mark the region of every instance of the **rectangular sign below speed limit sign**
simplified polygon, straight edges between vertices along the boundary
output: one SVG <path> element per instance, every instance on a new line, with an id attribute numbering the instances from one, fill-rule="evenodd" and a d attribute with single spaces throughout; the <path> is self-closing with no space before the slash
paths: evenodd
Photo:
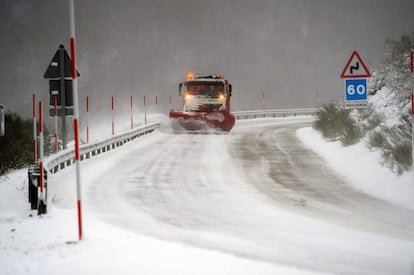
<path id="1" fill-rule="evenodd" d="M 350 109 L 368 108 L 367 107 L 368 103 L 367 84 L 367 79 L 347 79 L 344 81 L 345 85 L 345 108 Z"/>

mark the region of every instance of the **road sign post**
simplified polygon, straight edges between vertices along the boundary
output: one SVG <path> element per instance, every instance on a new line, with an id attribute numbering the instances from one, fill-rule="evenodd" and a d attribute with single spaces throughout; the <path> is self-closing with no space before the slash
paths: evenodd
<path id="1" fill-rule="evenodd" d="M 54 124 L 55 128 L 54 139 L 55 144 L 55 153 L 57 153 L 59 149 L 58 132 L 58 124 L 57 107 L 57 95 L 53 96 L 54 102 L 54 112 L 55 120 L 54 119 L 55 126 Z"/>
<path id="2" fill-rule="evenodd" d="M 368 104 L 367 77 L 368 78 L 372 75 L 356 50 L 351 55 L 346 64 L 341 74 L 341 78 L 346 79 L 344 80 L 345 96 L 345 108 L 366 108 Z"/>
<path id="3" fill-rule="evenodd" d="M 32 108 L 33 114 L 32 112 L 33 124 L 33 163 L 37 164 L 37 134 L 36 115 L 36 96 L 34 93 L 32 96 Z"/>
<path id="4" fill-rule="evenodd" d="M 71 59 L 68 54 L 63 45 L 60 45 L 44 74 L 44 78 L 49 80 L 50 99 L 49 116 L 55 116 L 54 105 L 54 97 L 57 96 L 57 115 L 61 116 L 62 134 L 63 149 L 67 148 L 66 116 L 74 116 L 74 109 L 72 85 Z M 80 77 L 80 72 L 76 70 L 76 75 Z"/>
<path id="5" fill-rule="evenodd" d="M 66 103 L 65 96 L 66 98 L 65 81 L 65 68 L 63 64 L 65 64 L 64 59 L 64 53 L 65 53 L 63 45 L 62 44 L 59 48 L 59 64 L 62 64 L 62 66 L 59 66 L 59 72 L 60 80 L 59 78 L 60 94 L 61 107 L 62 127 L 62 131 L 63 149 L 67 149 L 67 144 L 66 123 Z M 69 88 L 67 92 L 71 91 L 69 90 Z"/>

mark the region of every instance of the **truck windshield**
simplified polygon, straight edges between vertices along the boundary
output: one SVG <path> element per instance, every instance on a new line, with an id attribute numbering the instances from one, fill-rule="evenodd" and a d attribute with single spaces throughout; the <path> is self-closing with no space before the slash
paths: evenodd
<path id="1" fill-rule="evenodd" d="M 187 93 L 193 95 L 199 95 L 203 96 L 217 98 L 221 96 L 219 95 L 224 95 L 224 84 L 222 83 L 201 82 L 194 82 L 192 83 L 188 83 L 184 86 L 186 86 Z"/>

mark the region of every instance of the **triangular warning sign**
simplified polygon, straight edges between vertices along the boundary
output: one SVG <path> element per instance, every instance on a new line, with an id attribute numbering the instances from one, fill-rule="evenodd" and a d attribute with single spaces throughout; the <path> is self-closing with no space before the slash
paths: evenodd
<path id="1" fill-rule="evenodd" d="M 60 45 L 59 48 L 52 59 L 45 73 L 44 74 L 44 78 L 48 79 L 53 78 L 59 78 L 61 77 L 60 56 L 62 53 L 63 61 L 63 77 L 72 77 L 71 68 L 71 59 L 68 54 L 63 45 Z M 80 73 L 77 69 L 77 77 L 80 77 Z"/>
<path id="2" fill-rule="evenodd" d="M 359 55 L 357 51 L 354 51 L 350 57 L 343 70 L 341 74 L 341 78 L 367 78 L 371 77 L 371 74 Z"/>

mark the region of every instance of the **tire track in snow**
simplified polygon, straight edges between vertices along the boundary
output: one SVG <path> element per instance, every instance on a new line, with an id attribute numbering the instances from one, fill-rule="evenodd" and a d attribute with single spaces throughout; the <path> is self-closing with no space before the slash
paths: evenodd
<path id="1" fill-rule="evenodd" d="M 403 239 L 414 240 L 414 212 L 408 209 L 402 208 L 358 191 L 353 188 L 329 169 L 320 157 L 302 145 L 295 134 L 296 129 L 310 125 L 298 124 L 297 125 L 268 127 L 257 132 L 245 135 L 234 144 L 233 152 L 238 152 L 233 155 L 242 161 L 251 181 L 258 189 L 272 197 L 276 203 L 289 210 L 307 215 L 314 216 L 340 225 Z"/>

